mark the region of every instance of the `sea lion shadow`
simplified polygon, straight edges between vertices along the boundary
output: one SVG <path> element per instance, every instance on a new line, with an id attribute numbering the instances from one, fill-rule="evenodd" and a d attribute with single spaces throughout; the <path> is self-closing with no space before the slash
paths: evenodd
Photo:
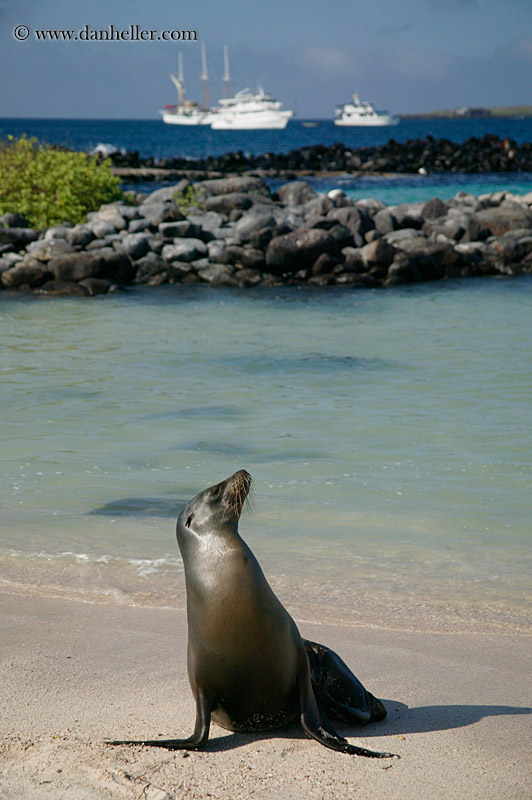
<path id="1" fill-rule="evenodd" d="M 532 708 L 498 705 L 441 705 L 423 706 L 410 708 L 403 703 L 384 700 L 388 715 L 384 721 L 378 725 L 369 725 L 364 731 L 364 737 L 395 734 L 421 733 L 455 729 L 464 727 L 474 724 L 487 717 L 519 715 L 532 714 Z"/>
<path id="2" fill-rule="evenodd" d="M 465 705 L 425 706 L 410 708 L 405 704 L 395 701 L 384 700 L 388 715 L 384 721 L 366 726 L 347 725 L 335 719 L 331 720 L 334 727 L 338 732 L 347 737 L 375 738 L 381 736 L 417 733 L 428 733 L 465 727 L 476 723 L 485 717 L 532 714 L 532 708 L 526 707 L 477 705 Z M 272 739 L 300 740 L 308 738 L 297 721 L 281 729 L 252 733 L 237 733 L 210 739 L 205 746 L 205 751 L 218 752 L 228 751 L 257 742 Z"/>
<path id="3" fill-rule="evenodd" d="M 294 721 L 285 727 L 269 731 L 261 731 L 250 733 L 243 733 L 233 732 L 232 734 L 215 738 L 210 738 L 203 749 L 204 751 L 219 752 L 229 751 L 240 747 L 244 747 L 252 743 L 264 741 L 271 739 L 279 739 L 294 740 L 309 739 L 303 731 L 298 721 Z"/>

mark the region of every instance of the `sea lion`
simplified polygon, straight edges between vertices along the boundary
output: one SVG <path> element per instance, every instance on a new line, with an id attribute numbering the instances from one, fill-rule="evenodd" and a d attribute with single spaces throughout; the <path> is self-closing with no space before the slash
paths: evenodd
<path id="1" fill-rule="evenodd" d="M 302 639 L 294 621 L 271 589 L 255 557 L 238 533 L 238 524 L 244 503 L 250 491 L 252 479 L 248 472 L 240 470 L 225 480 L 201 492 L 186 505 L 177 520 L 177 538 L 185 569 L 188 629 L 188 676 L 196 704 L 195 732 L 187 739 L 115 740 L 108 744 L 139 744 L 173 749 L 200 749 L 208 740 L 211 719 L 226 729 L 245 732 L 277 729 L 299 716 L 304 733 L 327 747 L 345 753 L 377 758 L 392 757 L 392 753 L 371 751 L 351 744 L 335 732 L 327 715 L 333 714 L 348 723 L 364 724 L 382 719 L 387 715 L 383 704 L 366 690 L 337 654 L 325 646 Z"/>

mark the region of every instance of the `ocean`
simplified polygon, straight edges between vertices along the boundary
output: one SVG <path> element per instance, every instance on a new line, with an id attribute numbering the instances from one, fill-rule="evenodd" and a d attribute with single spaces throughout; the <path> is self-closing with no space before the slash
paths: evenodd
<path id="1" fill-rule="evenodd" d="M 199 491 L 243 467 L 254 476 L 254 503 L 242 516 L 240 531 L 257 555 L 276 592 L 298 618 L 405 627 L 413 620 L 433 630 L 526 631 L 531 623 L 532 544 L 530 491 L 532 336 L 532 281 L 530 277 L 452 281 L 375 291 L 296 287 L 239 290 L 185 287 L 132 288 L 123 293 L 93 299 L 0 295 L 2 490 L 0 510 L 0 589 L 74 598 L 90 602 L 172 606 L 184 605 L 183 570 L 174 535 L 175 518 L 183 504 Z M 150 154 L 146 131 L 156 123 L 96 122 L 24 121 L 26 131 L 55 142 L 66 129 L 80 149 L 102 140 Z M 499 188 L 527 191 L 527 176 L 429 176 L 431 196 L 495 180 Z M 423 182 L 422 176 L 411 176 L 403 186 L 367 179 L 367 193 L 392 192 L 396 202 L 407 201 Z M 180 135 L 158 122 L 161 139 Z M 531 121 L 509 121 L 507 136 L 517 129 Z M 302 136 L 317 136 L 320 128 L 301 128 Z M 20 131 L 1 122 L 1 135 Z"/>

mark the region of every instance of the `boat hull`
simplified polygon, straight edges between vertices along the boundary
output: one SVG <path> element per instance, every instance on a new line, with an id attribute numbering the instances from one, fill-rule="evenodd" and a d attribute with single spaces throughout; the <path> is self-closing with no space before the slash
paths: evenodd
<path id="1" fill-rule="evenodd" d="M 364 127 L 387 126 L 394 126 L 398 124 L 399 119 L 395 117 L 382 115 L 384 116 L 370 118 L 336 119 L 334 120 L 334 124 L 338 126 L 353 127 Z"/>
<path id="2" fill-rule="evenodd" d="M 246 120 L 245 115 L 237 114 L 233 115 L 220 113 L 214 116 L 211 122 L 211 128 L 214 130 L 243 130 L 266 129 L 284 129 L 292 115 L 291 113 L 283 114 L 283 112 L 274 114 L 254 115 Z"/>
<path id="3" fill-rule="evenodd" d="M 162 112 L 162 121 L 167 124 L 178 125 L 196 126 L 199 125 L 210 125 L 212 120 L 212 115 L 209 113 L 194 115 L 188 115 L 169 112 Z"/>

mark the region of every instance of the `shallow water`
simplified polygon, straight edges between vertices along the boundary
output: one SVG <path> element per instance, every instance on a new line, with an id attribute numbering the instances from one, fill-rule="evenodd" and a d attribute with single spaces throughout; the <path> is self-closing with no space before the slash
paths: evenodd
<path id="1" fill-rule="evenodd" d="M 205 287 L 142 289 L 96 299 L 0 297 L 2 342 L 1 438 L 3 442 L 0 569 L 1 585 L 26 591 L 73 594 L 87 599 L 171 605 L 184 603 L 183 571 L 174 536 L 175 517 L 184 503 L 200 490 L 243 467 L 255 476 L 254 511 L 243 516 L 240 528 L 278 592 L 291 607 L 327 613 L 351 623 L 374 614 L 399 624 L 414 609 L 449 626 L 483 623 L 517 629 L 529 625 L 532 560 L 530 514 L 532 327 L 532 279 L 516 278 L 449 282 L 379 291 L 297 289 L 215 290 Z"/>

